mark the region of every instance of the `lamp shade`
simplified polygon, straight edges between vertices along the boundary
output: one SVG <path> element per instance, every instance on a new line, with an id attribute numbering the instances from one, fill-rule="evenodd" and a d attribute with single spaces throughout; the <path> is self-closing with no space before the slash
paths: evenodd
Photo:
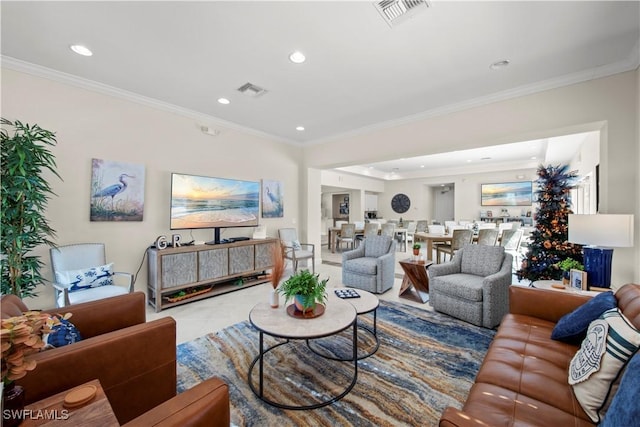
<path id="1" fill-rule="evenodd" d="M 633 215 L 621 214 L 598 214 L 586 215 L 570 214 L 568 217 L 568 241 L 572 243 L 605 247 L 633 247 Z"/>

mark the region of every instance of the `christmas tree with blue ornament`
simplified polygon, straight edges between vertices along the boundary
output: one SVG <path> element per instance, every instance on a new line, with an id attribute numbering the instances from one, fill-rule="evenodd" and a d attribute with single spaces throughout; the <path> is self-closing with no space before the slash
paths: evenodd
<path id="1" fill-rule="evenodd" d="M 536 200 L 538 207 L 535 214 L 535 229 L 531 234 L 527 255 L 523 262 L 520 270 L 516 273 L 519 280 L 526 279 L 531 281 L 542 280 L 557 280 L 562 278 L 562 272 L 556 264 L 568 258 L 574 259 L 579 262 L 583 263 L 582 246 L 568 243 L 568 215 L 572 213 L 570 192 L 577 180 L 577 172 L 568 170 L 569 165 L 550 166 L 545 167 L 541 165 L 538 169 Z"/>

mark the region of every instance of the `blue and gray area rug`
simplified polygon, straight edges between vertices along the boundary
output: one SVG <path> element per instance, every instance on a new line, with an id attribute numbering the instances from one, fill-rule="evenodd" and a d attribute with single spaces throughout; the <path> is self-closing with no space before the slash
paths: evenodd
<path id="1" fill-rule="evenodd" d="M 248 367 L 258 352 L 258 332 L 246 321 L 178 346 L 178 393 L 212 376 L 220 377 L 229 384 L 232 424 L 238 426 L 435 426 L 443 410 L 447 406 L 461 407 L 466 397 L 495 331 L 477 327 L 441 314 L 423 310 L 399 303 L 382 301 L 378 310 L 379 349 L 373 356 L 359 361 L 357 383 L 348 395 L 341 400 L 323 408 L 305 411 L 283 410 L 270 406 L 256 397 L 247 384 Z M 353 363 L 328 360 L 310 352 L 304 341 L 293 341 L 265 355 L 265 396 L 276 401 L 294 405 L 314 403 L 340 393 L 351 380 L 354 368 Z M 351 347 L 349 330 L 338 336 L 318 340 L 313 346 L 320 351 L 348 355 Z M 359 329 L 359 351 L 366 351 L 374 342 L 367 333 Z M 371 325 L 372 315 L 359 316 L 361 323 Z M 277 340 L 265 337 L 265 345 L 273 345 Z M 254 384 L 258 384 L 256 367 L 253 372 Z"/>

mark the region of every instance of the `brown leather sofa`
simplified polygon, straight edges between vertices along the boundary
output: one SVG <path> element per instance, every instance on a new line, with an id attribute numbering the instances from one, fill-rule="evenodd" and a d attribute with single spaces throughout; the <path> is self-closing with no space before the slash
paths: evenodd
<path id="1" fill-rule="evenodd" d="M 120 424 L 133 420 L 131 425 L 230 425 L 228 386 L 218 379 L 208 380 L 176 397 L 176 328 L 175 319 L 168 317 L 146 323 L 145 295 L 141 291 L 124 295 L 45 311 L 53 313 L 72 313 L 71 321 L 79 330 L 83 340 L 69 345 L 40 352 L 29 356 L 37 361 L 37 367 L 16 383 L 25 388 L 26 405 L 95 379 L 99 380 Z M 1 301 L 1 314 L 3 318 L 19 315 L 28 309 L 20 299 L 13 295 L 4 295 Z"/>
<path id="2" fill-rule="evenodd" d="M 560 318 L 588 300 L 588 296 L 572 293 L 515 286 L 510 286 L 510 313 L 504 317 L 480 369 L 462 410 L 449 407 L 445 409 L 439 423 L 440 427 L 465 426 L 509 426 L 516 425 L 539 426 L 594 426 L 574 396 L 572 388 L 568 383 L 568 370 L 570 362 L 577 350 L 577 346 L 550 339 L 552 330 Z M 619 308 L 635 327 L 640 328 L 640 285 L 626 284 L 615 293 Z"/>

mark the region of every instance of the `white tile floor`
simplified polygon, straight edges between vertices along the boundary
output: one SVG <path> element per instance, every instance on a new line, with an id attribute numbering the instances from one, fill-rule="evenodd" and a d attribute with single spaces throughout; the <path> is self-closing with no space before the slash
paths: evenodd
<path id="1" fill-rule="evenodd" d="M 147 319 L 151 320 L 168 316 L 173 317 L 177 323 L 177 343 L 186 342 L 211 332 L 215 332 L 226 327 L 247 319 L 251 309 L 257 302 L 269 302 L 271 286 L 268 282 L 260 285 L 201 300 L 164 310 L 159 313 L 155 313 L 153 307 L 147 306 Z M 341 252 L 332 253 L 322 246 L 322 259 L 330 264 L 316 262 L 316 271 L 322 279 L 329 277 L 328 288 L 341 287 L 341 267 L 329 263 L 341 262 Z M 396 252 L 396 277 L 393 288 L 385 293 L 377 296 L 382 300 L 391 301 L 398 301 L 427 310 L 433 310 L 428 302 L 424 304 L 405 298 L 400 298 L 398 294 L 402 280 L 403 272 L 401 267 L 397 261 L 411 257 L 411 248 L 408 252 Z M 518 282 L 514 275 L 512 283 L 527 286 L 528 282 Z M 290 265 L 286 265 L 290 268 L 285 273 L 285 277 L 291 274 Z M 280 297 L 280 303 L 284 304 L 284 299 Z"/>
<path id="2" fill-rule="evenodd" d="M 164 310 L 156 314 L 151 306 L 147 307 L 147 319 L 151 320 L 168 316 L 173 317 L 177 323 L 177 343 L 185 342 L 215 331 L 247 319 L 251 309 L 256 303 L 269 300 L 271 285 L 268 283 L 201 300 Z M 341 267 L 332 265 L 316 263 L 316 273 L 319 273 L 321 278 L 329 277 L 328 288 L 342 287 L 341 278 Z M 394 287 L 385 293 L 377 296 L 382 300 L 395 301 L 401 300 L 398 296 L 401 283 L 402 271 L 400 266 L 397 262 L 396 275 Z M 323 247 L 322 256 L 324 260 L 337 262 L 342 258 L 340 253 L 331 254 Z M 402 297 L 401 302 L 429 310 L 431 310 L 429 303 L 423 304 Z M 396 261 L 410 257 L 408 253 L 397 252 Z M 290 269 L 284 274 L 291 274 Z M 282 297 L 280 303 L 284 303 Z"/>

